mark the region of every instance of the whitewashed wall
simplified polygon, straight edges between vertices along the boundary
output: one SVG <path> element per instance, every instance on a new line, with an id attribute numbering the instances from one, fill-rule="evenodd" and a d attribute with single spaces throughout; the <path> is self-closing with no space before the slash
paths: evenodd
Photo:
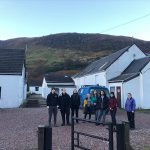
<path id="1" fill-rule="evenodd" d="M 110 87 L 115 87 L 115 95 L 117 98 L 117 94 L 116 87 L 120 86 L 121 88 L 121 108 L 124 108 L 124 99 L 123 86 L 122 82 L 117 82 L 119 83 L 109 83 L 109 90 L 110 92 Z"/>
<path id="2" fill-rule="evenodd" d="M 73 90 L 77 87 L 73 86 L 72 87 L 70 86 L 66 86 L 68 85 L 61 86 L 55 85 L 54 87 L 54 84 L 51 88 L 50 84 L 48 87 L 45 79 L 44 77 L 42 85 L 42 96 L 43 98 L 47 98 L 47 96 L 50 92 L 52 87 L 59 88 L 59 94 L 61 94 L 61 89 L 64 88 L 65 88 L 67 93 L 71 96 L 73 94 Z M 64 85 L 62 84 L 64 83 L 61 83 L 62 85 Z M 69 84 L 72 85 L 72 84 L 73 83 Z M 63 84 L 65 84 L 67 83 L 65 83 Z"/>
<path id="3" fill-rule="evenodd" d="M 41 94 L 42 94 L 42 86 L 31 86 L 29 88 L 30 93 Z M 40 89 L 37 91 L 35 89 L 37 87 Z"/>
<path id="4" fill-rule="evenodd" d="M 83 77 L 79 78 L 75 78 L 74 80 L 75 84 L 76 85 L 78 89 L 82 86 L 85 85 L 95 85 L 100 84 L 98 85 L 106 86 L 107 80 L 106 82 L 106 77 L 105 72 L 101 72 L 99 73 L 87 75 Z"/>
<path id="5" fill-rule="evenodd" d="M 42 89 L 42 97 L 45 98 L 47 97 L 47 93 L 49 93 L 49 88 L 48 90 L 47 84 L 45 78 L 43 78 Z"/>
<path id="6" fill-rule="evenodd" d="M 128 51 L 127 51 L 114 62 L 110 67 L 106 69 L 106 71 L 93 74 L 83 76 L 83 77 L 73 79 L 78 89 L 82 86 L 85 85 L 95 85 L 97 84 L 102 85 L 108 87 L 108 83 L 107 81 L 121 74 L 129 65 L 134 59 L 137 59 L 145 57 L 145 54 L 135 45 L 134 45 L 130 47 Z"/>
<path id="7" fill-rule="evenodd" d="M 128 51 L 127 51 L 114 62 L 106 71 L 106 79 L 109 80 L 121 74 L 129 65 L 134 59 L 137 59 L 142 58 L 146 56 L 136 45 L 134 45 L 130 47 Z"/>
<path id="8" fill-rule="evenodd" d="M 61 93 L 61 89 L 64 88 L 65 88 L 67 93 L 71 96 L 73 93 L 73 89 L 74 91 L 75 87 L 68 87 L 66 86 L 62 87 L 56 86 L 54 87 L 59 89 L 59 96 Z M 53 87 L 47 87 L 46 92 L 45 90 L 44 95 L 42 95 L 43 98 L 47 98 L 47 95 L 51 92 L 51 88 Z"/>
<path id="9" fill-rule="evenodd" d="M 130 93 L 131 93 L 136 102 L 136 108 L 141 108 L 141 101 L 140 86 L 140 76 L 137 77 L 127 82 L 123 83 L 123 98 L 124 104 L 125 106 L 125 102 L 127 98 L 127 94 Z"/>
<path id="10" fill-rule="evenodd" d="M 142 71 L 142 78 L 143 82 L 142 80 L 143 84 L 143 88 L 142 86 L 143 90 L 142 93 L 143 91 L 143 93 L 142 108 L 146 109 L 150 109 L 150 62 L 149 65 L 148 63 Z"/>
<path id="11" fill-rule="evenodd" d="M 21 99 L 22 97 L 23 101 L 25 101 L 27 96 L 27 85 L 25 76 L 26 72 L 24 71 L 26 71 L 24 66 L 23 64 L 22 73 L 20 84 L 21 86 L 20 87 L 22 90 L 22 94 Z"/>
<path id="12" fill-rule="evenodd" d="M 119 86 L 121 87 L 121 107 L 123 108 L 125 107 L 125 103 L 127 98 L 128 93 L 132 93 L 134 100 L 135 98 L 137 108 L 140 108 L 141 106 L 141 101 L 140 86 L 140 78 L 139 76 L 127 82 L 123 82 L 122 84 L 122 82 L 114 83 L 109 83 L 109 90 L 111 86 L 112 87 L 115 87 L 115 95 L 117 94 L 116 91 L 116 87 Z"/>
<path id="13" fill-rule="evenodd" d="M 22 103 L 24 99 L 25 95 L 24 90 L 25 92 L 24 88 L 25 89 L 24 83 L 22 83 L 23 79 L 22 80 L 22 76 L 10 75 L 0 75 L 0 79 L 1 93 L 0 104 L 0 108 L 10 108 L 19 107 Z"/>

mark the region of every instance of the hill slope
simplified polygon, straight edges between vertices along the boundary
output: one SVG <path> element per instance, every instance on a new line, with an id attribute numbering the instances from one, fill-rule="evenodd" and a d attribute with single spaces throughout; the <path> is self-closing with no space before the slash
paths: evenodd
<path id="1" fill-rule="evenodd" d="M 91 34 L 69 33 L 62 33 L 60 34 L 55 34 L 41 37 L 29 38 L 19 38 L 2 41 L 0 41 L 0 48 L 26 48 L 27 45 L 27 66 L 29 75 L 29 79 L 36 78 L 40 77 L 41 76 L 46 73 L 65 70 L 70 73 L 72 74 L 86 66 L 86 65 L 92 61 L 101 57 L 109 54 L 120 49 L 133 44 L 133 43 L 140 47 L 144 52 L 150 52 L 150 42 L 145 41 L 131 38 L 132 37 L 116 36 L 100 34 Z"/>

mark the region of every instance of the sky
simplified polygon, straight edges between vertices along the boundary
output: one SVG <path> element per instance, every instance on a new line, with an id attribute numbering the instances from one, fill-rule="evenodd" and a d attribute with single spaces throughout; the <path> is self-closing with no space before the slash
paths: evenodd
<path id="1" fill-rule="evenodd" d="M 4 40 L 13 38 L 24 37 L 37 37 L 51 34 L 60 33 L 67 33 L 71 32 L 84 33 L 98 33 L 114 35 L 119 35 L 128 36 L 148 41 L 150 41 L 150 0 L 0 0 L 0 40 Z"/>

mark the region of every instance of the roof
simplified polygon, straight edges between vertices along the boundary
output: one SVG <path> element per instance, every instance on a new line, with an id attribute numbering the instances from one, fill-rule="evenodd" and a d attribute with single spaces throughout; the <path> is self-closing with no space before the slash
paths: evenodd
<path id="1" fill-rule="evenodd" d="M 150 57 L 146 57 L 139 59 L 135 60 L 132 62 L 131 63 L 123 72 L 122 74 L 108 81 L 111 83 L 114 82 L 125 82 L 130 80 L 138 76 L 142 70 L 150 61 Z"/>
<path id="2" fill-rule="evenodd" d="M 45 79 L 47 83 L 74 83 L 74 82 L 72 78 L 68 76 L 58 75 L 52 75 L 54 74 L 50 75 L 52 74 L 47 74 L 46 76 L 45 74 Z"/>
<path id="3" fill-rule="evenodd" d="M 89 65 L 82 71 L 75 76 L 74 77 L 74 78 L 81 77 L 88 74 L 92 74 L 98 72 L 104 71 L 105 70 L 112 64 L 124 53 L 131 47 L 129 46 L 127 47 L 122 49 L 108 56 L 102 58 L 96 61 L 95 61 Z"/>
<path id="4" fill-rule="evenodd" d="M 25 50 L 21 49 L 0 49 L 0 74 L 10 74 L 17 75 L 15 74 L 19 75 L 17 74 L 21 75 L 22 73 L 22 69 L 23 65 L 25 62 Z"/>
<path id="5" fill-rule="evenodd" d="M 42 80 L 32 80 L 30 81 L 29 82 L 29 86 L 42 86 Z"/>
<path id="6" fill-rule="evenodd" d="M 132 74 L 122 74 L 108 81 L 109 83 L 120 82 L 126 82 L 138 76 L 140 74 L 138 73 L 132 73 L 134 74 L 130 73 Z"/>
<path id="7" fill-rule="evenodd" d="M 130 65 L 124 70 L 122 74 L 136 73 L 141 72 L 141 71 L 150 61 L 150 57 L 146 57 L 132 61 Z"/>

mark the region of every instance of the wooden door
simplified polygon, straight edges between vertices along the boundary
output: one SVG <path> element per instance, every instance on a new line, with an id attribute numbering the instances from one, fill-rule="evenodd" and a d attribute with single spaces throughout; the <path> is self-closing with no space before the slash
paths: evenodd
<path id="1" fill-rule="evenodd" d="M 121 87 L 119 86 L 116 87 L 117 99 L 118 103 L 118 107 L 121 108 Z"/>

